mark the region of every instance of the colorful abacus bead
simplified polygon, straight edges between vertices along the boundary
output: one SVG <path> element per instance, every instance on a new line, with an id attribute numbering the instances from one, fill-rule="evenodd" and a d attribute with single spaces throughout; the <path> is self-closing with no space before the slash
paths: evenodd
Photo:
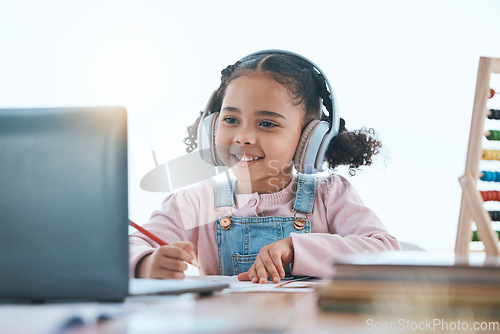
<path id="1" fill-rule="evenodd" d="M 493 222 L 494 221 L 500 221 L 500 211 L 488 211 L 490 216 Z"/>
<path id="2" fill-rule="evenodd" d="M 488 130 L 485 134 L 486 138 L 491 141 L 500 141 L 500 130 Z"/>
<path id="3" fill-rule="evenodd" d="M 472 235 L 472 239 L 473 243 L 475 241 L 477 241 L 475 242 L 480 241 L 479 237 L 477 233 L 477 231 L 473 231 Z M 498 235 L 500 239 L 500 231 L 495 231 Z"/>
<path id="4" fill-rule="evenodd" d="M 500 118 L 500 109 L 489 109 L 489 113 L 487 117 L 489 119 L 495 120 L 499 120 Z"/>
<path id="5" fill-rule="evenodd" d="M 488 96 L 489 99 L 493 98 L 494 95 L 498 93 L 494 90 L 495 89 L 490 88 Z"/>
<path id="6" fill-rule="evenodd" d="M 500 172 L 482 171 L 482 175 L 480 178 L 480 180 L 488 182 L 500 182 Z"/>
<path id="7" fill-rule="evenodd" d="M 480 191 L 480 195 L 481 195 L 484 201 L 500 201 L 500 191 Z"/>
<path id="8" fill-rule="evenodd" d="M 500 150 L 491 150 L 483 149 L 483 154 L 482 159 L 485 160 L 500 160 Z"/>

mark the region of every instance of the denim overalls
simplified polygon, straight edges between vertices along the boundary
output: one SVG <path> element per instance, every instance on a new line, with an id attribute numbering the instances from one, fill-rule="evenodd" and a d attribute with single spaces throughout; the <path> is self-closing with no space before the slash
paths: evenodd
<path id="1" fill-rule="evenodd" d="M 269 244 L 287 237 L 292 233 L 311 233 L 311 224 L 307 217 L 312 213 L 313 208 L 316 184 L 316 179 L 314 175 L 306 174 L 298 174 L 298 185 L 293 205 L 294 217 L 233 217 L 232 214 L 218 219 L 216 223 L 216 234 L 218 249 L 220 275 L 236 275 L 249 270 L 261 248 Z M 234 208 L 234 195 L 233 184 L 229 181 L 216 183 L 215 206 L 217 210 L 222 207 Z M 286 276 L 291 276 L 291 269 L 289 265 L 285 270 Z M 305 217 L 296 214 L 301 212 Z"/>

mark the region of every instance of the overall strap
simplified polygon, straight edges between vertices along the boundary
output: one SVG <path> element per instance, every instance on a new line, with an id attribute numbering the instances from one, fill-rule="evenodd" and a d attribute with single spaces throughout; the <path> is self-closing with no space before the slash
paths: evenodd
<path id="1" fill-rule="evenodd" d="M 232 183 L 231 180 L 224 180 L 226 181 L 216 183 L 215 203 L 215 207 L 217 208 L 224 207 L 232 207 L 234 204 L 234 193 L 233 188 L 234 188 Z"/>
<path id="2" fill-rule="evenodd" d="M 314 204 L 314 200 L 316 191 L 316 176 L 313 174 L 306 174 L 298 173 L 297 189 L 293 205 L 293 210 L 301 213 L 310 214 L 312 213 Z"/>

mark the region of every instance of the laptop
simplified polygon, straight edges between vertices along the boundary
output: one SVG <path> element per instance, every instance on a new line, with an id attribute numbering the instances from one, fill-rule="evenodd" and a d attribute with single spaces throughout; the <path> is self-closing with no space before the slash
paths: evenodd
<path id="1" fill-rule="evenodd" d="M 122 301 L 127 295 L 129 281 L 128 272 L 127 120 L 125 108 L 119 107 L 91 107 L 82 108 L 0 109 L 0 301 L 25 301 L 32 302 L 54 300 Z"/>

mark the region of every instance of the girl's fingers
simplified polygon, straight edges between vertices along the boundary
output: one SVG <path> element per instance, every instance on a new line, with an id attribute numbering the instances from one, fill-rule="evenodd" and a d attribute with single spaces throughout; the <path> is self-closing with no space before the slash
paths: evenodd
<path id="1" fill-rule="evenodd" d="M 196 257 L 194 245 L 190 242 L 186 241 L 180 241 L 182 242 L 177 242 L 172 244 L 172 246 L 180 247 L 181 248 L 190 254 L 190 255 L 192 259 L 190 261 L 186 261 L 190 264 L 193 265 L 198 268 L 200 268 L 196 260 Z"/>
<path id="2" fill-rule="evenodd" d="M 246 278 L 247 275 L 249 280 L 253 283 L 257 283 L 258 282 L 258 278 L 256 268 L 256 264 L 254 261 L 254 263 L 249 270 L 245 273 L 241 273 L 242 277 L 241 275 L 242 278 Z"/>
<path id="3" fill-rule="evenodd" d="M 266 282 L 268 277 L 272 278 L 273 283 L 277 283 L 280 280 L 278 272 L 274 263 L 271 257 L 270 251 L 266 251 L 261 261 L 262 261 L 263 265 L 264 268 L 266 273 L 265 274 Z M 259 275 L 259 279 L 263 278 L 261 277 L 263 276 Z M 260 279 L 259 282 L 260 284 Z"/>
<path id="4" fill-rule="evenodd" d="M 163 258 L 159 264 L 159 268 L 174 271 L 181 272 L 185 271 L 188 267 L 186 263 L 183 261 L 177 259 L 171 258 Z"/>
<path id="5" fill-rule="evenodd" d="M 286 242 L 288 245 L 289 240 L 282 240 L 278 246 L 278 243 L 271 244 L 261 249 L 254 263 L 251 267 L 248 272 L 239 274 L 237 279 L 241 281 L 246 281 L 250 280 L 254 283 L 267 283 L 268 278 L 272 279 L 273 283 L 279 283 L 281 279 L 285 277 L 285 271 L 284 266 L 288 264 L 288 258 L 292 255 L 293 257 L 293 248 L 291 248 L 290 252 L 287 252 L 288 247 L 283 247 L 282 244 Z M 286 263 L 282 263 L 284 259 Z"/>
<path id="6" fill-rule="evenodd" d="M 239 281 L 250 281 L 251 279 L 249 275 L 249 272 L 242 272 L 244 273 L 240 273 L 237 277 Z"/>
<path id="7" fill-rule="evenodd" d="M 165 258 L 172 258 L 188 262 L 192 262 L 194 259 L 192 253 L 176 245 L 180 243 L 176 243 L 174 244 L 160 247 L 160 254 Z"/>
<path id="8" fill-rule="evenodd" d="M 267 283 L 268 278 L 269 276 L 264 263 L 258 257 L 255 263 L 255 264 L 255 265 L 257 281 L 255 283 L 263 284 Z M 255 278 L 251 281 L 254 282 Z"/>
<path id="9" fill-rule="evenodd" d="M 268 254 L 270 255 L 270 259 L 272 262 L 273 267 L 274 271 L 271 276 L 273 280 L 273 283 L 278 283 L 282 277 L 283 278 L 285 276 L 285 272 L 283 266 L 282 259 L 281 261 L 281 256 L 277 254 Z"/>
<path id="10" fill-rule="evenodd" d="M 180 241 L 172 244 L 172 246 L 175 246 L 183 249 L 189 253 L 194 253 L 194 246 L 191 242 L 187 241 Z"/>
<path id="11" fill-rule="evenodd" d="M 182 241 L 169 245 L 161 246 L 155 250 L 152 254 L 145 256 L 139 263 L 136 272 L 136 276 L 142 278 L 170 278 L 181 279 L 185 277 L 184 271 L 188 268 L 186 263 L 192 263 L 194 259 L 194 247 L 192 243 Z"/>
<path id="12" fill-rule="evenodd" d="M 258 279 L 259 281 L 257 274 L 255 263 L 251 266 L 251 267 L 249 271 L 248 272 L 249 277 L 252 283 L 258 283 Z"/>
<path id="13" fill-rule="evenodd" d="M 160 268 L 155 272 L 155 276 L 152 278 L 161 279 L 184 279 L 185 275 L 181 270 L 181 272 L 177 271 L 167 270 L 169 269 Z"/>
<path id="14" fill-rule="evenodd" d="M 178 242 L 174 244 L 162 246 L 158 248 L 149 256 L 145 260 L 147 266 L 142 273 L 142 277 L 149 278 L 183 279 L 185 276 L 184 272 L 188 267 L 186 263 L 193 262 L 193 256 L 191 253 L 194 248 L 190 242 Z"/>

